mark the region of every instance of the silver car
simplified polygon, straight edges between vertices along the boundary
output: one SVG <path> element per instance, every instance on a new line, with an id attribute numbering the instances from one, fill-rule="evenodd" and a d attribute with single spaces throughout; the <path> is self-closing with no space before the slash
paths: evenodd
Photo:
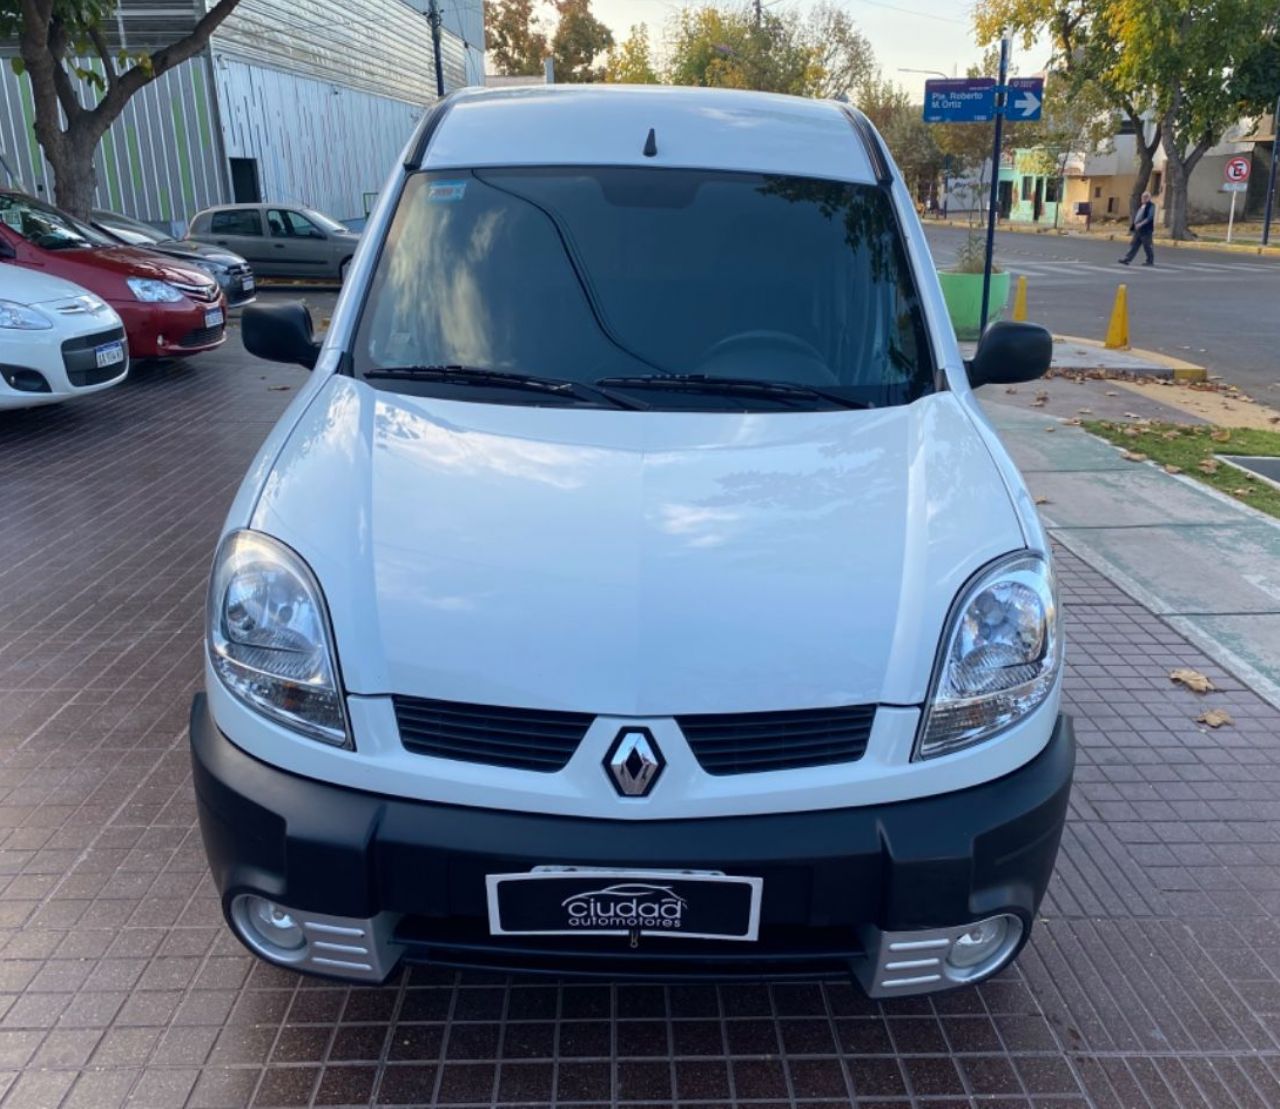
<path id="1" fill-rule="evenodd" d="M 334 219 L 312 209 L 294 205 L 258 203 L 227 205 L 206 209 L 193 216 L 188 233 L 190 239 L 226 248 L 244 257 L 257 275 L 299 278 L 343 279 L 360 237 Z"/>

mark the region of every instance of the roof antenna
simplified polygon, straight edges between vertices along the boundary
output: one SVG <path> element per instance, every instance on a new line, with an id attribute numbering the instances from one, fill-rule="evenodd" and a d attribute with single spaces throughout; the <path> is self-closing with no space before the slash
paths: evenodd
<path id="1" fill-rule="evenodd" d="M 656 156 L 657 152 L 656 136 L 654 128 L 650 128 L 642 152 L 645 157 L 652 157 Z"/>

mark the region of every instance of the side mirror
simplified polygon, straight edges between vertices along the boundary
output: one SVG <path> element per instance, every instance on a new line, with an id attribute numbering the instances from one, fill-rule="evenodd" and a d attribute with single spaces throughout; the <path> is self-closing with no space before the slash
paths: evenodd
<path id="1" fill-rule="evenodd" d="M 970 385 L 975 388 L 987 384 L 1013 384 L 1033 381 L 1043 376 L 1051 365 L 1053 350 L 1052 336 L 1045 328 L 1034 324 L 1010 321 L 999 321 L 990 325 L 983 334 L 973 358 L 966 363 Z"/>
<path id="2" fill-rule="evenodd" d="M 314 338 L 310 312 L 300 300 L 268 305 L 250 305 L 244 309 L 241 319 L 242 338 L 245 348 L 254 356 L 273 361 L 301 365 L 308 369 L 314 369 L 321 347 Z"/>

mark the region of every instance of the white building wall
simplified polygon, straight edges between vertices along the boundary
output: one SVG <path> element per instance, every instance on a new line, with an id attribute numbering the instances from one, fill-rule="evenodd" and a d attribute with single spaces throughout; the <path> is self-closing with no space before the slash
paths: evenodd
<path id="1" fill-rule="evenodd" d="M 362 217 L 426 108 L 306 76 L 249 63 L 223 54 L 215 57 L 214 70 L 226 157 L 256 159 L 262 200 L 305 204 L 341 220 Z"/>

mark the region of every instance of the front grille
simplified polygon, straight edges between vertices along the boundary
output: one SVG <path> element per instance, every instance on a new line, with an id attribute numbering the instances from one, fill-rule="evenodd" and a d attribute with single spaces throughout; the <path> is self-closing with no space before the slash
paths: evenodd
<path id="1" fill-rule="evenodd" d="M 227 267 L 229 275 L 236 278 L 241 278 L 252 275 L 251 267 L 247 263 L 231 264 Z"/>
<path id="2" fill-rule="evenodd" d="M 121 361 L 106 367 L 99 368 L 95 366 L 91 369 L 66 371 L 68 378 L 72 386 L 82 388 L 97 385 L 115 379 L 125 372 L 127 365 L 127 361 Z"/>
<path id="3" fill-rule="evenodd" d="M 218 299 L 220 289 L 216 282 L 198 285 L 177 281 L 170 281 L 169 283 L 189 298 L 198 302 L 212 302 Z"/>
<path id="4" fill-rule="evenodd" d="M 677 717 L 678 724 L 701 767 L 710 775 L 724 775 L 782 770 L 857 761 L 865 752 L 875 716 L 875 705 L 777 712 L 694 715 Z"/>
<path id="5" fill-rule="evenodd" d="M 392 698 L 403 747 L 410 752 L 443 758 L 550 773 L 564 769 L 594 719 L 587 714 L 469 704 L 400 696 Z"/>
<path id="6" fill-rule="evenodd" d="M 210 345 L 221 340 L 224 330 L 224 325 L 214 327 L 197 329 L 190 332 L 181 339 L 178 344 L 179 347 L 188 348 Z"/>
<path id="7" fill-rule="evenodd" d="M 125 333 L 122 327 L 108 330 L 72 339 L 65 340 L 60 346 L 64 357 L 81 352 L 94 352 L 98 347 L 112 342 L 125 340 Z"/>

